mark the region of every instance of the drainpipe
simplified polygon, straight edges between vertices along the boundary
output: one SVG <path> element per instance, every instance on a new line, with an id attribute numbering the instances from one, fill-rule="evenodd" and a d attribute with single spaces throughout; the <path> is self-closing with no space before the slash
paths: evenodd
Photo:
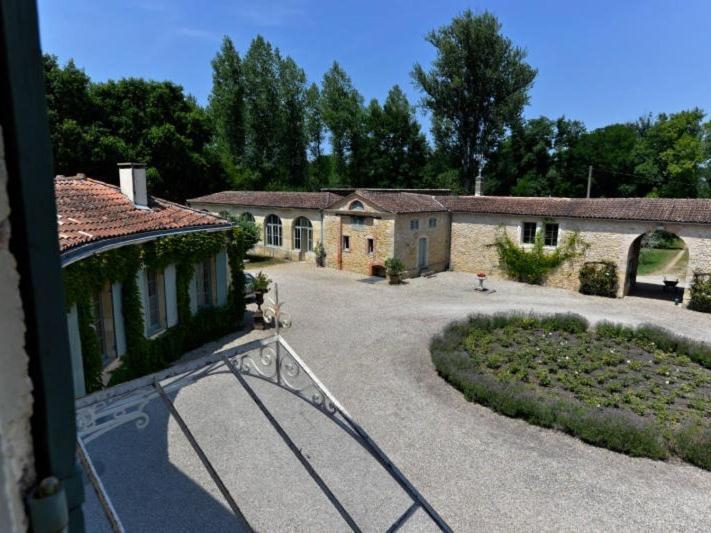
<path id="1" fill-rule="evenodd" d="M 342 231 L 343 225 L 343 217 L 339 215 L 339 227 L 338 252 L 337 256 L 338 260 L 338 269 L 341 270 L 343 269 L 343 260 L 342 253 L 343 235 Z"/>

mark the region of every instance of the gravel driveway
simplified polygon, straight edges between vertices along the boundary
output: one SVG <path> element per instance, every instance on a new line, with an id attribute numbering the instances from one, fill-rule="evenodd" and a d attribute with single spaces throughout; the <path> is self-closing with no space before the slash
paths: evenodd
<path id="1" fill-rule="evenodd" d="M 518 420 L 509 419 L 468 401 L 436 375 L 428 351 L 429 339 L 451 321 L 473 313 L 515 309 L 548 312 L 573 311 L 596 321 L 604 319 L 632 324 L 649 322 L 673 328 L 679 333 L 711 342 L 711 317 L 675 306 L 670 302 L 633 298 L 614 300 L 583 296 L 573 292 L 500 281 L 487 283 L 497 292 L 486 295 L 473 291 L 473 276 L 461 273 L 441 273 L 432 279 L 411 279 L 407 285 L 395 287 L 357 275 L 298 263 L 269 267 L 268 274 L 279 283 L 280 295 L 295 324 L 284 336 L 336 396 L 456 530 L 567 530 L 708 531 L 711 526 L 711 473 L 685 464 L 632 458 L 588 445 L 555 431 L 539 428 Z"/>

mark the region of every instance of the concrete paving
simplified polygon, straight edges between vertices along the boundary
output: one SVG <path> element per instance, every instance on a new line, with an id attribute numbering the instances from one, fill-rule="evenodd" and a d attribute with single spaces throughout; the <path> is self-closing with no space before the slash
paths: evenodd
<path id="1" fill-rule="evenodd" d="M 711 316 L 684 309 L 669 302 L 630 297 L 616 300 L 585 296 L 569 291 L 491 280 L 486 284 L 497 292 L 485 294 L 472 290 L 477 283 L 472 275 L 461 273 L 442 273 L 431 279 L 417 278 L 400 287 L 349 273 L 295 264 L 270 268 L 267 273 L 279 283 L 280 295 L 295 324 L 284 335 L 331 391 L 339 398 L 451 525 L 458 531 L 490 530 L 495 531 L 547 530 L 586 531 L 708 531 L 711 527 L 711 473 L 685 464 L 635 458 L 587 445 L 562 433 L 532 426 L 523 421 L 506 418 L 468 401 L 436 375 L 428 350 L 428 340 L 450 322 L 476 312 L 515 310 L 547 313 L 571 311 L 582 314 L 592 321 L 607 320 L 632 324 L 653 323 L 690 337 L 711 342 Z"/>
<path id="2" fill-rule="evenodd" d="M 390 286 L 384 281 L 303 264 L 288 264 L 267 268 L 294 323 L 283 335 L 326 385 L 456 531 L 554 531 L 708 531 L 711 526 L 711 473 L 680 463 L 636 459 L 585 444 L 569 436 L 501 416 L 469 402 L 436 375 L 429 356 L 428 340 L 450 322 L 472 313 L 511 310 L 546 312 L 574 311 L 591 319 L 633 323 L 654 323 L 691 337 L 711 341 L 711 317 L 663 301 L 634 298 L 614 300 L 583 296 L 572 292 L 491 280 L 486 284 L 497 291 L 487 294 L 474 291 L 474 276 L 461 273 L 442 273 L 431 279 L 415 279 L 402 286 Z M 230 374 L 218 374 L 181 390 L 174 398 L 177 406 L 251 523 L 263 531 L 342 531 L 346 526 Z M 151 424 L 141 431 L 128 424 L 91 442 L 89 450 L 120 514 L 128 519 L 127 531 L 221 531 L 231 528 L 227 507 L 174 422 L 168 418 L 161 404 L 151 403 Z M 361 448 L 315 409 L 274 386 L 252 379 L 256 389 L 366 532 L 382 530 L 409 506 L 407 497 Z M 206 352 L 239 344 L 272 332 L 252 332 L 205 346 L 185 357 L 194 358 Z M 432 531 L 432 525 L 418 511 L 406 531 Z M 93 529 L 101 530 L 95 501 L 88 508 Z"/>

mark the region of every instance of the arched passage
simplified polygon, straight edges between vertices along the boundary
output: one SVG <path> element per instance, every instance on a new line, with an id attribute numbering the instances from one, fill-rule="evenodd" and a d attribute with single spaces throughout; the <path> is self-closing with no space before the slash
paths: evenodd
<path id="1" fill-rule="evenodd" d="M 689 259 L 689 251 L 685 242 L 678 235 L 662 230 L 656 230 L 639 236 L 631 243 L 628 255 L 627 274 L 624 293 L 628 295 L 683 302 L 684 292 L 688 286 L 687 274 Z"/>

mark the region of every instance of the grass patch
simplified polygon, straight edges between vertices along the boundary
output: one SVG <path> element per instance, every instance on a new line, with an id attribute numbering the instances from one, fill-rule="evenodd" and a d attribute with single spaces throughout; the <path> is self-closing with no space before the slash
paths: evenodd
<path id="1" fill-rule="evenodd" d="M 669 249 L 641 248 L 639 256 L 638 275 L 651 275 L 662 271 L 674 258 L 679 253 L 679 249 Z M 688 260 L 688 251 L 684 251 L 684 255 L 677 264 L 674 270 L 685 271 Z"/>
<path id="2" fill-rule="evenodd" d="M 276 257 L 251 254 L 246 255 L 245 269 L 260 269 L 289 262 L 285 259 Z"/>
<path id="3" fill-rule="evenodd" d="M 711 346 L 679 337 L 659 328 L 648 326 L 633 328 L 604 322 L 592 329 L 581 316 L 570 314 L 543 316 L 512 314 L 491 315 L 474 315 L 465 321 L 452 324 L 431 342 L 432 359 L 440 375 L 464 393 L 467 398 L 508 416 L 522 418 L 537 425 L 561 430 L 592 444 L 631 455 L 661 459 L 674 455 L 704 468 L 711 469 Z"/>

